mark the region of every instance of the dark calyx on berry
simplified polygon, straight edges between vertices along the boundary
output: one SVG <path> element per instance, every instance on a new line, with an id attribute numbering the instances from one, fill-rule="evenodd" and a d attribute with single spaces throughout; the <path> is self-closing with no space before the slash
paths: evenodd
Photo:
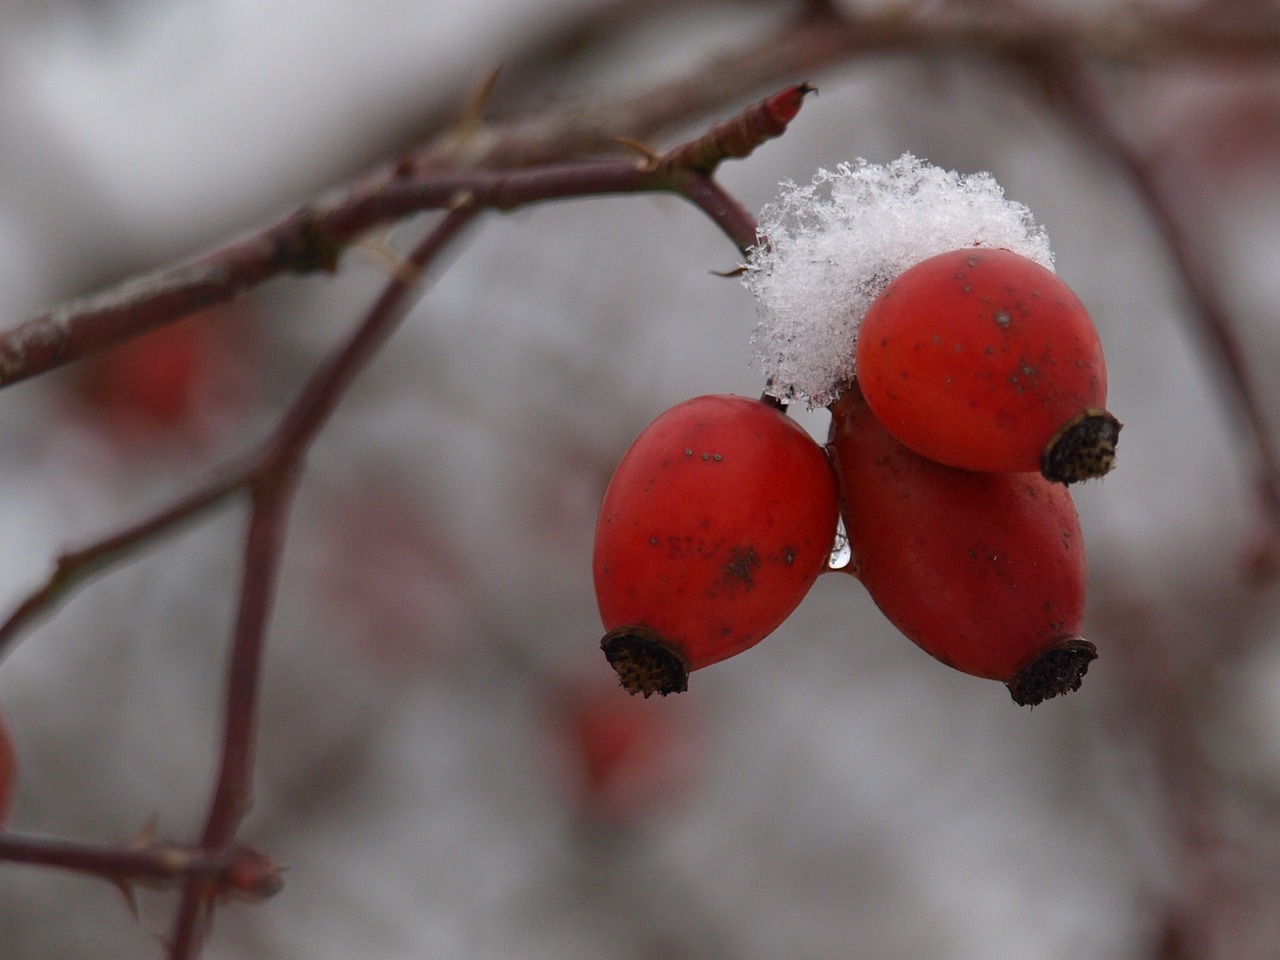
<path id="1" fill-rule="evenodd" d="M 624 626 L 611 631 L 601 640 L 601 648 L 618 676 L 624 689 L 631 694 L 641 693 L 646 698 L 655 693 L 663 696 L 687 690 L 688 669 L 684 660 L 676 651 L 671 643 L 655 632 L 640 626 Z"/>
<path id="2" fill-rule="evenodd" d="M 1118 436 L 1123 424 L 1106 410 L 1086 409 L 1066 423 L 1047 444 L 1041 456 L 1041 473 L 1051 481 L 1066 484 L 1102 477 L 1114 467 Z"/>
<path id="3" fill-rule="evenodd" d="M 1062 640 L 1058 646 L 1046 652 L 1019 671 L 1007 685 L 1013 699 L 1018 705 L 1035 706 L 1046 700 L 1078 690 L 1089 665 L 1098 656 L 1094 644 L 1076 635 Z"/>

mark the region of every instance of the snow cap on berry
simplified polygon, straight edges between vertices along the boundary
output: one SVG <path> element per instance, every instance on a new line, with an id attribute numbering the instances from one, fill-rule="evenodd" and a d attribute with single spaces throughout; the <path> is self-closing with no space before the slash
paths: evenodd
<path id="1" fill-rule="evenodd" d="M 875 297 L 899 274 L 921 260 L 951 250 L 971 246 L 1008 249 L 1052 269 L 1053 259 L 1047 236 L 1025 205 L 1006 199 L 1002 189 L 988 172 L 960 176 L 907 155 L 884 165 L 862 161 L 819 171 L 808 186 L 784 181 L 780 198 L 760 211 L 758 244 L 750 251 L 742 281 L 759 301 L 760 321 L 752 338 L 756 364 L 767 377 L 767 393 L 782 400 L 806 402 L 810 407 L 829 405 L 853 379 L 855 341 L 859 324 Z"/>

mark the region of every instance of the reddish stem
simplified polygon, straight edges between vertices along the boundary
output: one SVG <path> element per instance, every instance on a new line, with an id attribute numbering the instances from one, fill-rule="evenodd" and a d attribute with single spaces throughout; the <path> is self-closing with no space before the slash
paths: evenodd
<path id="1" fill-rule="evenodd" d="M 417 276 L 474 215 L 473 206 L 451 211 L 406 260 L 406 274 L 393 278 L 355 332 L 316 373 L 282 423 L 266 443 L 249 480 L 253 498 L 227 686 L 220 768 L 200 848 L 213 854 L 230 846 L 251 803 L 260 683 L 269 616 L 275 592 L 292 497 L 307 449 L 347 388 L 406 315 Z M 211 892 L 208 879 L 194 875 L 185 886 L 171 943 L 173 960 L 195 956 L 208 920 Z"/>
<path id="2" fill-rule="evenodd" d="M 0 834 L 0 861 L 66 870 L 100 877 L 128 891 L 135 882 L 158 887 L 167 887 L 189 878 L 198 878 L 210 884 L 219 895 L 264 899 L 279 891 L 281 867 L 253 848 L 238 847 L 213 855 L 185 846 L 163 843 L 123 846 L 95 846 L 52 839 L 28 837 L 12 834 Z"/>
<path id="3" fill-rule="evenodd" d="M 143 520 L 78 550 L 66 551 L 57 558 L 54 569 L 46 582 L 26 597 L 0 627 L 0 659 L 6 654 L 9 646 L 21 630 L 30 627 L 40 616 L 48 614 L 64 597 L 99 573 L 162 536 L 172 534 L 182 525 L 195 519 L 243 486 L 245 472 L 243 467 L 236 466 L 223 471 L 211 482 Z"/>
<path id="4" fill-rule="evenodd" d="M 1113 119 L 1104 96 L 1078 60 L 1046 51 L 1029 67 L 1046 81 L 1052 101 L 1090 138 L 1124 170 L 1162 238 L 1195 313 L 1195 319 L 1222 364 L 1229 390 L 1234 394 L 1245 430 L 1252 439 L 1257 459 L 1257 488 L 1260 502 L 1275 537 L 1280 535 L 1280 456 L 1231 313 L 1221 300 L 1206 256 L 1198 249 L 1191 233 L 1177 213 L 1176 204 L 1161 185 L 1158 169 L 1128 142 Z"/>

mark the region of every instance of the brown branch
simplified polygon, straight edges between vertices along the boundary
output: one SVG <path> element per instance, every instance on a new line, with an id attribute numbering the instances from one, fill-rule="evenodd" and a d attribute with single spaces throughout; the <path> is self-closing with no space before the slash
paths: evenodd
<path id="1" fill-rule="evenodd" d="M 680 193 L 705 212 L 743 252 L 757 239 L 755 219 L 704 171 L 685 168 L 681 158 L 696 155 L 704 167 L 713 168 L 720 160 L 747 155 L 750 136 L 758 136 L 757 144 L 777 134 L 795 116 L 807 87 L 792 87 L 748 109 L 708 134 L 678 146 L 649 164 L 619 159 L 554 165 L 524 170 L 459 172 L 436 178 L 431 184 L 405 183 L 383 191 L 357 190 L 356 195 L 334 203 L 327 213 L 307 215 L 308 258 L 318 249 L 329 249 L 331 236 L 356 237 L 389 208 L 401 212 L 435 206 L 454 208 L 407 263 L 408 273 L 416 276 L 450 239 L 482 208 L 508 209 L 536 202 L 606 193 L 665 191 Z M 218 472 L 214 481 L 139 523 L 81 549 L 63 554 L 46 582 L 26 597 L 0 628 L 0 657 L 18 634 L 99 571 L 183 521 L 189 520 L 244 486 L 256 486 L 259 477 L 274 469 L 291 469 L 291 460 L 300 459 L 353 377 L 394 328 L 402 290 L 393 283 L 352 341 L 318 374 L 262 449 Z M 74 325 L 91 339 L 100 316 L 92 311 L 78 315 Z M 138 315 L 149 321 L 157 300 L 138 301 Z M 222 253 L 234 260 L 256 242 L 245 241 Z M 771 113 L 765 130 L 752 116 L 762 112 Z M 726 139 L 725 127 L 746 132 Z"/>
<path id="2" fill-rule="evenodd" d="M 252 800 L 253 761 L 255 753 L 259 687 L 266 642 L 266 629 L 275 593 L 292 495 L 295 486 L 296 470 L 283 470 L 257 474 L 253 486 L 253 505 L 245 547 L 239 603 L 227 683 L 220 767 L 200 849 L 214 854 L 229 845 Z M 215 891 L 209 878 L 200 876 L 187 878 L 170 949 L 175 960 L 195 956 L 211 915 Z"/>
<path id="3" fill-rule="evenodd" d="M 394 277 L 354 334 L 314 376 L 284 420 L 264 446 L 250 481 L 253 498 L 227 687 L 220 767 L 201 843 L 201 850 L 218 853 L 230 846 L 251 804 L 259 692 L 269 617 L 279 573 L 290 505 L 306 451 L 350 384 L 404 318 L 419 275 L 473 216 L 476 208 L 468 206 L 450 212 L 407 259 L 406 270 Z M 174 960 L 191 957 L 198 951 L 212 906 L 210 879 L 192 875 L 185 887 L 169 949 Z"/>
<path id="4" fill-rule="evenodd" d="M 1269 525 L 1273 545 L 1280 536 L 1280 454 L 1233 318 L 1220 296 L 1207 256 L 1199 250 L 1185 220 L 1179 217 L 1176 204 L 1164 187 L 1157 162 L 1141 154 L 1123 135 L 1097 85 L 1077 59 L 1044 50 L 1038 58 L 1023 63 L 1042 80 L 1052 103 L 1125 172 L 1136 194 L 1146 208 L 1181 279 L 1196 322 L 1220 362 L 1228 388 L 1236 402 L 1244 430 L 1251 439 L 1255 452 L 1259 503 Z"/>
<path id="5" fill-rule="evenodd" d="M 666 166 L 685 169 L 709 176 L 725 159 L 747 157 L 758 147 L 769 140 L 781 136 L 798 113 L 805 97 L 817 89 L 804 83 L 789 87 L 766 98 L 751 108 L 730 119 L 717 124 L 704 134 L 668 152 L 661 162 Z"/>
<path id="6" fill-rule="evenodd" d="M 283 271 L 335 270 L 340 252 L 373 228 L 427 210 L 459 205 L 506 210 L 545 200 L 606 194 L 678 189 L 671 170 L 649 170 L 629 159 L 551 165 L 514 170 L 447 171 L 416 179 L 400 178 L 384 183 L 366 181 L 321 206 L 294 213 L 257 236 L 228 245 L 195 262 L 135 281 L 101 295 L 71 302 L 0 336 L 0 387 L 49 370 L 239 292 Z"/>
<path id="7" fill-rule="evenodd" d="M 810 13 L 761 42 L 718 59 L 680 79 L 622 101 L 575 108 L 523 121 L 480 125 L 462 137 L 444 137 L 279 220 L 253 236 L 230 243 L 189 262 L 127 282 L 104 293 L 68 302 L 0 334 L 0 387 L 43 372 L 214 304 L 281 274 L 335 269 L 342 251 L 366 231 L 425 209 L 446 206 L 460 190 L 496 194 L 492 205 L 502 209 L 529 200 L 499 199 L 506 183 L 500 169 L 548 164 L 617 150 L 620 137 L 640 141 L 766 87 L 816 73 L 833 64 L 870 54 L 960 52 L 1015 57 L 1050 47 L 1077 49 L 1085 56 L 1132 62 L 1204 59 L 1220 61 L 1280 58 L 1280 29 L 1244 31 L 1197 23 L 1146 9 L 1125 24 L 1006 19 L 919 20 L 897 12 L 857 18 L 839 16 L 828 7 L 815 5 Z"/>
<path id="8" fill-rule="evenodd" d="M 0 834 L 0 861 L 72 871 L 102 878 L 121 889 L 132 907 L 134 885 L 140 885 L 167 890 L 195 877 L 208 885 L 217 899 L 265 900 L 281 890 L 283 868 L 261 852 L 251 847 L 237 846 L 213 855 L 189 846 L 154 842 L 145 834 L 140 842 L 124 846 L 98 846 L 10 834 Z"/>
<path id="9" fill-rule="evenodd" d="M 168 535 L 184 524 L 193 521 L 240 488 L 244 481 L 244 469 L 237 466 L 222 471 L 209 483 L 141 521 L 80 549 L 64 552 L 56 560 L 54 569 L 46 581 L 23 600 L 0 627 L 0 659 L 5 655 L 9 646 L 20 631 L 30 627 L 41 617 L 49 614 L 65 598 L 107 568 L 123 560 L 160 537 Z"/>

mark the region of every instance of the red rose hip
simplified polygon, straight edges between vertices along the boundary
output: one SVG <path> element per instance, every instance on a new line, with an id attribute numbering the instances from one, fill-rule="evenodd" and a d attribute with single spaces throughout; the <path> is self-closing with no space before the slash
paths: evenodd
<path id="1" fill-rule="evenodd" d="M 853 559 L 848 570 L 861 580 L 880 609 L 897 628 L 932 656 L 962 672 L 1006 683 L 1016 703 L 1030 705 L 1075 690 L 1097 651 L 1080 635 L 1085 599 L 1086 563 L 1079 521 L 1068 489 L 1035 473 L 984 473 L 951 468 L 914 453 L 885 431 L 855 387 L 846 392 L 832 407 L 831 447 L 841 488 L 841 506 Z"/>
<path id="2" fill-rule="evenodd" d="M 607 489 L 597 524 L 593 565 L 598 606 L 607 633 L 601 645 L 629 693 L 662 694 L 686 690 L 688 673 L 744 651 L 773 631 L 795 609 L 825 566 L 833 543 L 838 511 L 835 476 L 823 449 L 798 425 L 771 404 L 743 397 L 714 395 L 691 399 L 665 412 L 645 429 L 626 452 Z"/>
<path id="3" fill-rule="evenodd" d="M 1074 293 L 1050 270 L 1011 251 L 972 247 L 939 254 L 910 267 L 889 284 L 866 312 L 855 348 L 855 375 L 868 404 L 892 435 L 916 452 L 953 467 L 994 472 L 1041 472 L 1050 480 L 1066 483 L 1102 476 L 1112 468 L 1120 423 L 1105 410 L 1107 381 L 1103 351 L 1091 318 Z"/>

